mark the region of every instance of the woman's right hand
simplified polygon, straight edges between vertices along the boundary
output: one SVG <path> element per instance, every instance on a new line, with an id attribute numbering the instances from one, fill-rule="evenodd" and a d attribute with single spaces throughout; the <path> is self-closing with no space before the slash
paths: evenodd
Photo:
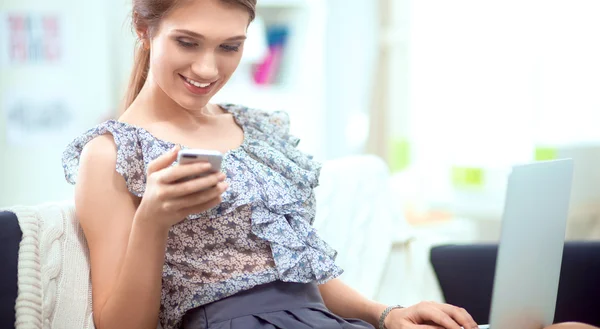
<path id="1" fill-rule="evenodd" d="M 210 164 L 204 162 L 171 166 L 176 159 L 180 147 L 176 147 L 150 162 L 148 167 L 146 189 L 135 215 L 136 220 L 150 221 L 167 229 L 185 219 L 188 215 L 198 213 L 212 208 L 221 203 L 221 195 L 229 185 L 224 181 L 226 177 L 222 172 L 215 173 L 185 181 L 178 181 L 185 178 L 205 173 L 210 169 Z"/>

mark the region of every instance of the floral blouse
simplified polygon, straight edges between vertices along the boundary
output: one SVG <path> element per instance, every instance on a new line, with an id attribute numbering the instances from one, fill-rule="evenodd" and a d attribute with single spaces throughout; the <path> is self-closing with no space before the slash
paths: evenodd
<path id="1" fill-rule="evenodd" d="M 319 238 L 312 226 L 315 216 L 315 198 L 313 189 L 318 185 L 320 165 L 296 148 L 299 140 L 289 134 L 289 118 L 285 112 L 269 112 L 224 103 L 221 107 L 231 114 L 243 130 L 244 138 L 240 146 L 225 153 L 221 169 L 226 175 L 230 187 L 222 196 L 222 203 L 215 208 L 190 216 L 170 229 L 163 272 L 160 321 L 164 329 L 178 328 L 186 311 L 256 286 L 278 280 L 289 282 L 314 282 L 323 283 L 341 274 L 342 270 L 334 264 L 336 251 Z M 176 145 L 155 137 L 143 128 L 110 119 L 89 130 L 69 144 L 63 154 L 63 165 L 67 181 L 72 184 L 76 182 L 80 155 L 84 146 L 95 137 L 111 133 L 117 146 L 116 171 L 123 176 L 129 191 L 140 198 L 144 195 L 146 181 L 146 168 L 151 161 Z"/>

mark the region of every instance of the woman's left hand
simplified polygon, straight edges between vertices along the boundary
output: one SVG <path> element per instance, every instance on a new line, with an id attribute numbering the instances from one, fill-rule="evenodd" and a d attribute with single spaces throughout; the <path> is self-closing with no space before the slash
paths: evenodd
<path id="1" fill-rule="evenodd" d="M 476 323 L 468 312 L 462 308 L 447 304 L 431 302 L 423 302 L 406 308 L 396 309 L 392 310 L 385 319 L 385 328 L 390 329 L 462 329 L 460 328 L 469 329 L 478 328 Z"/>

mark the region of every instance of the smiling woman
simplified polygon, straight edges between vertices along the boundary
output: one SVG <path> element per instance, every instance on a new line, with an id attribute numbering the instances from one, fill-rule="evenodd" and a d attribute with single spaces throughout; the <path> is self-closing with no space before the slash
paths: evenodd
<path id="1" fill-rule="evenodd" d="M 319 184 L 320 164 L 296 148 L 300 141 L 289 133 L 289 118 L 284 112 L 269 112 L 231 104 L 213 104 L 209 101 L 230 79 L 241 59 L 248 26 L 254 17 L 255 0 L 133 0 L 133 24 L 140 40 L 125 111 L 118 121 L 110 120 L 93 127 L 68 145 L 62 158 L 67 181 L 75 185 L 75 209 L 89 247 L 94 325 L 99 329 L 149 329 L 161 324 L 164 329 L 196 329 L 337 328 L 348 329 L 389 328 L 473 328 L 477 325 L 466 311 L 452 305 L 425 303 L 405 308 L 383 305 L 365 298 L 337 279 L 343 270 L 335 263 L 336 251 L 321 239 L 313 227 L 316 209 L 314 188 Z M 221 172 L 210 171 L 211 166 L 205 163 L 176 163 L 181 146 L 223 152 Z"/>

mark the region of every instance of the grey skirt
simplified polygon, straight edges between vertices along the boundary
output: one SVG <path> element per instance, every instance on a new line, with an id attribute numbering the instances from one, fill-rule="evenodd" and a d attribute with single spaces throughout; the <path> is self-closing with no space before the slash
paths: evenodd
<path id="1" fill-rule="evenodd" d="M 290 283 L 278 281 L 261 285 L 226 298 L 191 310 L 186 313 L 183 319 L 182 329 L 272 329 L 276 328 L 287 329 L 373 329 L 373 326 L 361 320 L 353 319 L 344 319 L 330 312 L 325 306 L 319 290 L 316 284 Z"/>

